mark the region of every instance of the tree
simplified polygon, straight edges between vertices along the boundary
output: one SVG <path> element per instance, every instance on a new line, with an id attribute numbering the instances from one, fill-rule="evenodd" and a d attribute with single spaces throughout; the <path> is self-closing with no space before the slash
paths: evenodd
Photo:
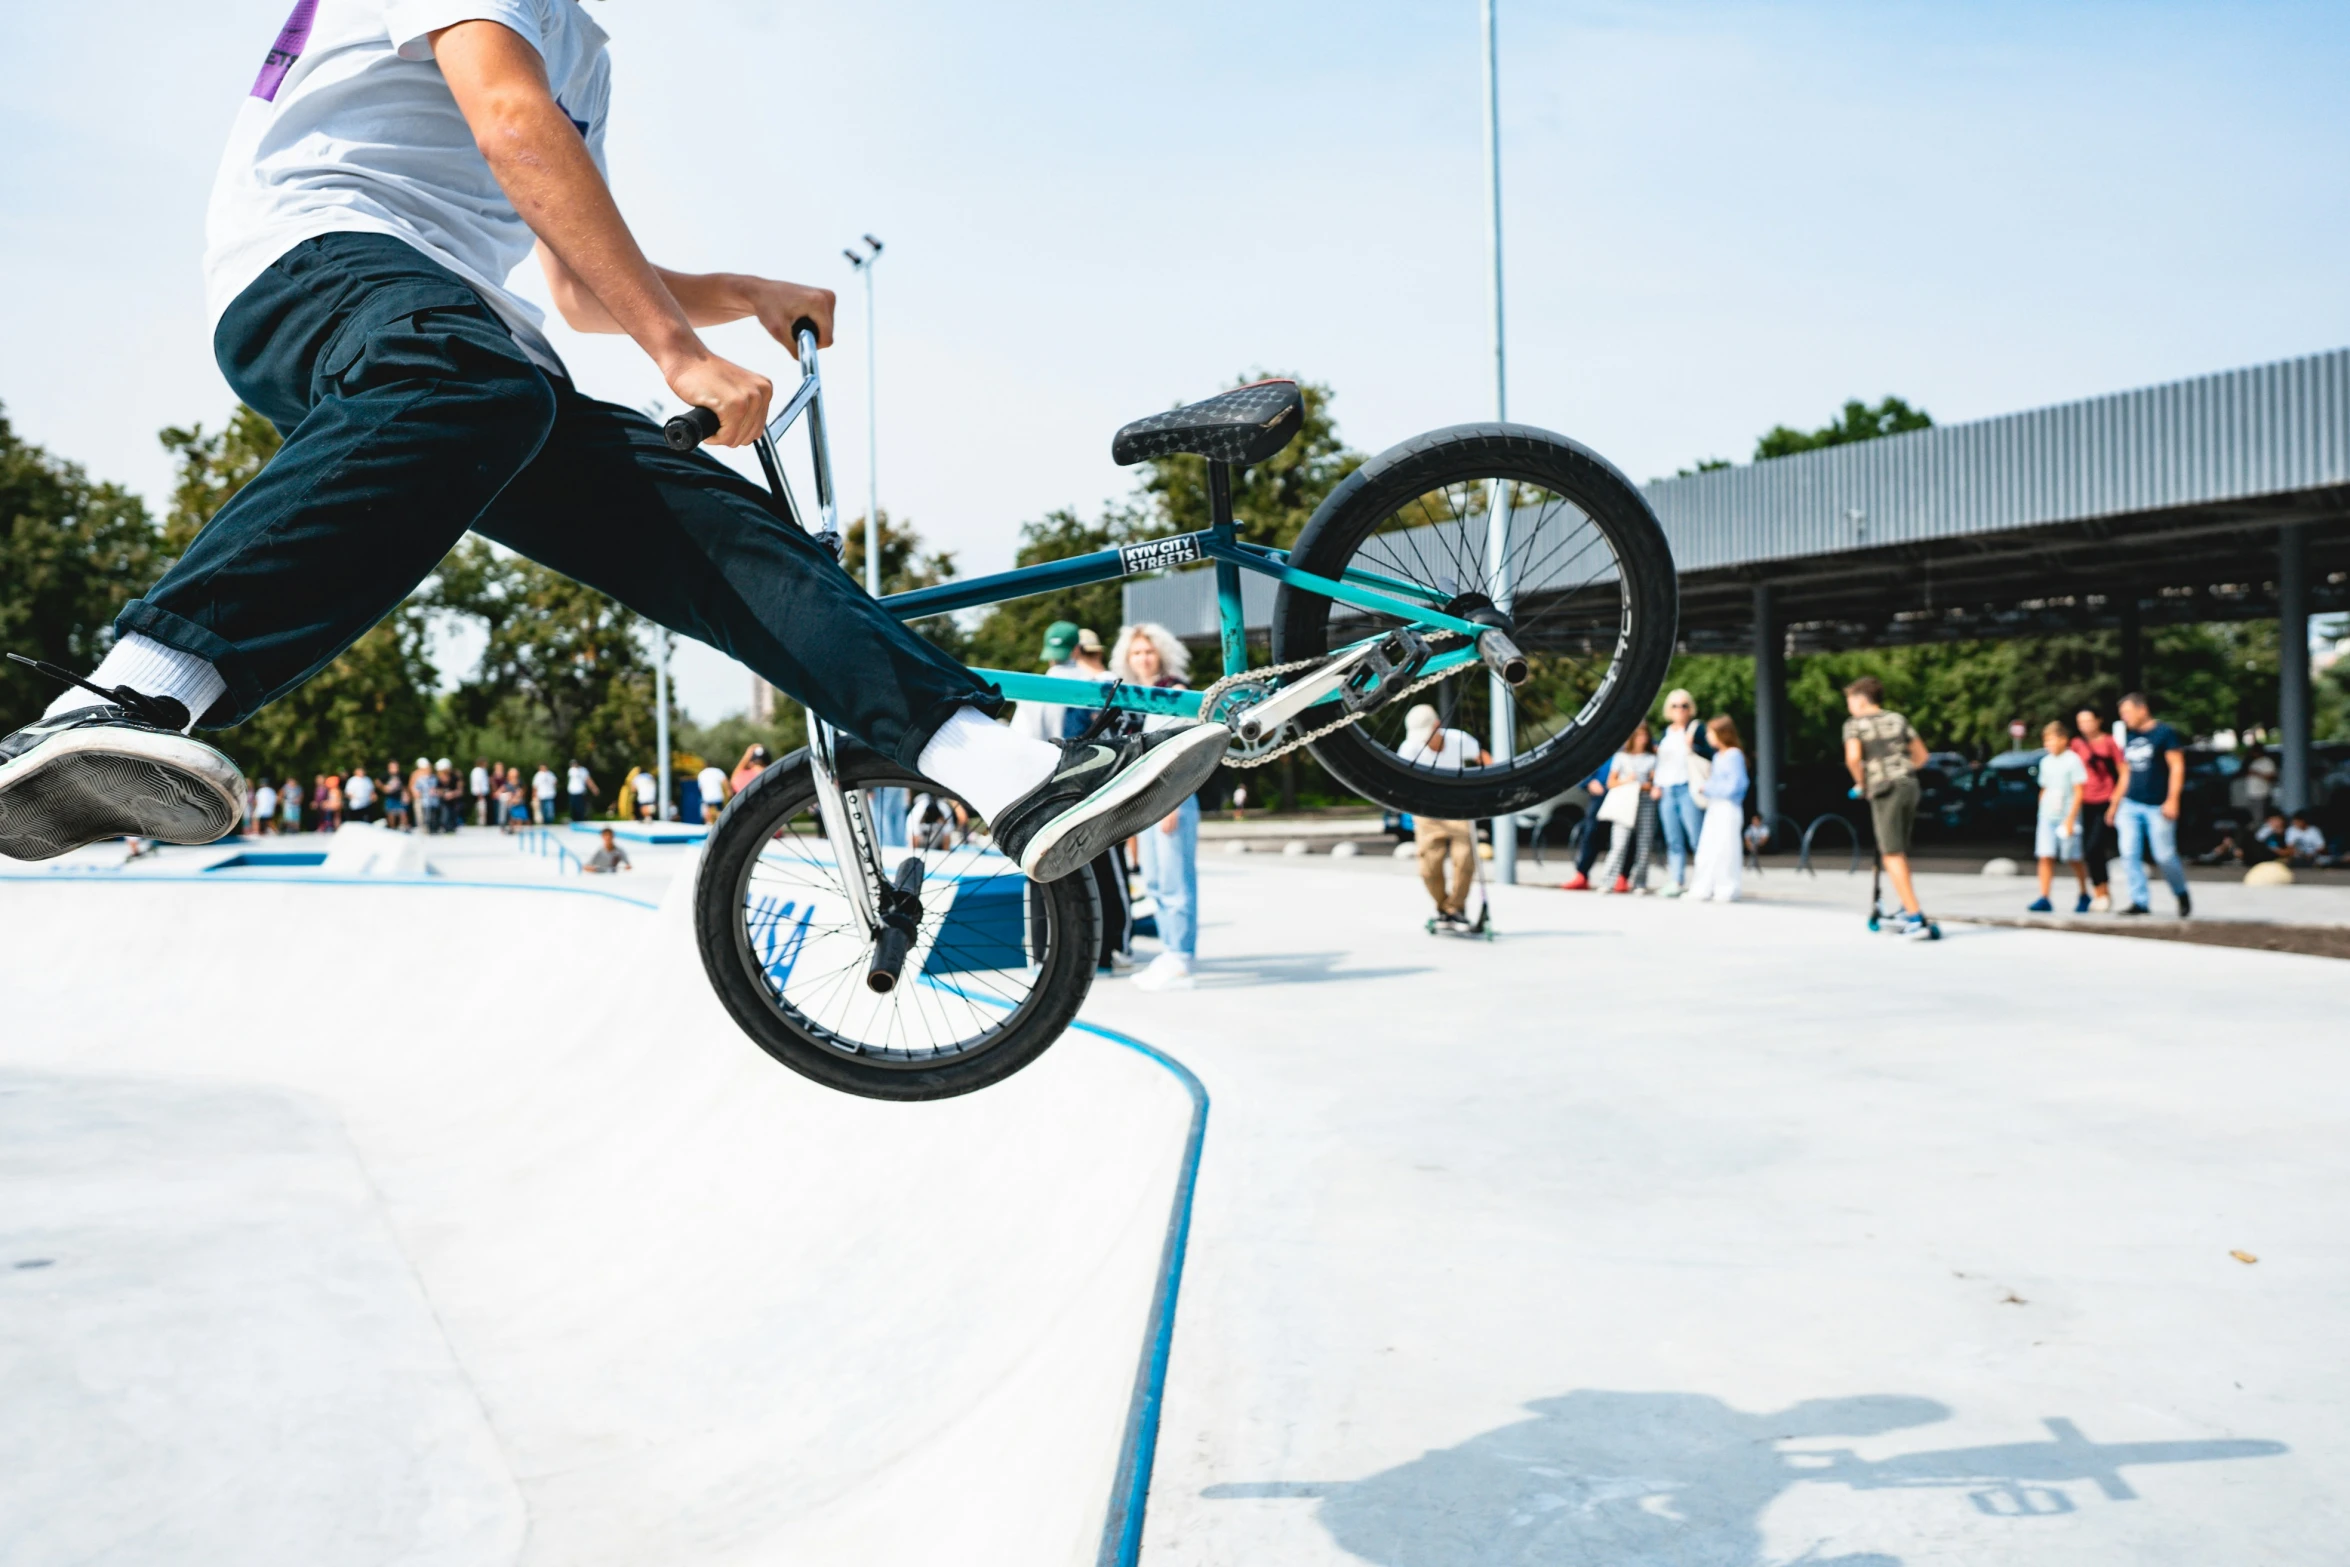
<path id="1" fill-rule="evenodd" d="M 18 438 L 4 415 L 0 415 L 0 647 L 86 672 L 97 664 L 112 641 L 111 624 L 123 606 L 154 580 L 162 568 L 156 529 L 141 500 L 117 485 L 91 482 L 82 468 Z M 35 719 L 58 693 L 56 684 L 12 662 L 0 662 L 0 734 Z"/>
<path id="2" fill-rule="evenodd" d="M 1305 413 L 1299 436 L 1271 459 L 1243 470 L 1235 487 L 1233 512 L 1243 539 L 1281 549 L 1292 545 L 1320 502 L 1364 460 L 1342 442 L 1329 409 L 1334 393 L 1319 383 L 1300 381 Z M 1065 508 L 1024 526 L 1016 564 L 1025 566 L 1105 549 L 1115 544 L 1208 528 L 1207 466 L 1201 457 L 1177 456 L 1140 464 L 1136 491 L 1127 502 L 1110 505 L 1094 523 Z M 1071 620 L 1109 637 L 1123 620 L 1122 587 L 1114 581 L 1014 601 L 989 610 L 970 642 L 970 658 L 987 666 L 1024 670 L 1036 667 L 1043 630 L 1056 620 Z M 1236 387 L 1265 377 L 1252 373 L 1235 379 Z"/>
<path id="3" fill-rule="evenodd" d="M 1887 396 L 1874 409 L 1856 398 L 1845 401 L 1840 419 L 1812 432 L 1800 432 L 1781 423 L 1757 439 L 1754 459 L 1758 461 L 1932 427 L 1932 419 L 1924 409 L 1914 408 L 1899 397 Z"/>
<path id="4" fill-rule="evenodd" d="M 1334 395 L 1326 385 L 1300 380 L 1305 412 L 1300 434 L 1272 458 L 1243 470 L 1234 492 L 1234 511 L 1240 538 L 1282 550 L 1290 547 L 1325 496 L 1365 461 L 1363 455 L 1344 447 L 1329 409 Z M 1206 460 L 1181 454 L 1141 464 L 1137 500 L 1147 508 L 1151 525 L 1132 536 L 1199 531 L 1209 527 Z M 1260 372 L 1235 378 L 1234 387 L 1267 378 Z"/>
<path id="5" fill-rule="evenodd" d="M 160 443 L 176 458 L 177 468 L 170 507 L 164 522 L 163 541 L 167 555 L 182 556 L 200 529 L 277 453 L 283 439 L 268 420 L 240 402 L 221 431 L 207 435 L 202 425 L 165 428 L 159 435 Z"/>
<path id="6" fill-rule="evenodd" d="M 1045 629 L 1056 620 L 1070 620 L 1110 638 L 1122 621 L 1122 587 L 1117 579 L 1018 599 L 990 607 L 970 639 L 968 658 L 982 666 L 1025 671 L 1040 667 L 1039 650 Z M 1129 507 L 1112 507 L 1091 524 L 1069 509 L 1059 509 L 1023 526 L 1015 563 L 1022 567 L 1097 551 L 1156 530 L 1146 514 Z"/>
<path id="7" fill-rule="evenodd" d="M 422 606 L 411 599 L 368 631 L 324 672 L 235 727 L 205 737 L 234 757 L 250 776 L 307 778 L 364 764 L 374 770 L 390 759 L 406 764 L 419 754 L 434 754 L 441 736 L 435 701 L 438 674 L 428 655 L 429 626 Z"/>
<path id="8" fill-rule="evenodd" d="M 884 508 L 879 514 L 881 589 L 884 596 L 936 586 L 956 576 L 955 558 L 951 551 L 926 552 L 925 542 L 911 524 L 897 524 Z M 932 617 L 913 623 L 917 631 L 952 657 L 965 657 L 971 638 L 950 615 Z M 859 584 L 865 580 L 865 518 L 861 515 L 846 525 L 847 543 L 842 562 L 843 567 Z"/>

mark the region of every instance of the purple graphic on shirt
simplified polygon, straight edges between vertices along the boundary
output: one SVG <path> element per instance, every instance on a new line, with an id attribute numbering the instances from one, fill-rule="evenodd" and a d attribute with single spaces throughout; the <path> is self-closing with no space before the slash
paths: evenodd
<path id="1" fill-rule="evenodd" d="M 318 0 L 296 0 L 294 7 L 270 51 L 249 95 L 273 102 L 286 75 L 300 57 L 312 28 Z"/>

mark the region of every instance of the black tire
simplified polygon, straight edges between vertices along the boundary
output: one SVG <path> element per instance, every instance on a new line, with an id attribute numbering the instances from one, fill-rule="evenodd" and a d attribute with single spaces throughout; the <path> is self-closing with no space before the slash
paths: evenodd
<path id="1" fill-rule="evenodd" d="M 878 1100 L 930 1100 L 968 1093 L 1000 1081 L 1032 1062 L 1064 1032 L 1087 995 L 1095 970 L 1100 914 L 1092 877 L 1082 873 L 1042 886 L 996 864 L 979 881 L 1016 880 L 1019 888 L 987 895 L 998 907 L 991 939 L 1000 947 L 1005 913 L 1014 921 L 1013 953 L 1028 960 L 1022 978 L 970 988 L 968 962 L 943 986 L 922 969 L 950 949 L 936 875 L 927 885 L 921 942 L 897 989 L 883 997 L 864 991 L 864 974 L 874 943 L 841 894 L 820 835 L 807 831 L 816 818 L 815 783 L 804 749 L 774 763 L 727 805 L 706 846 L 694 889 L 697 942 L 708 978 L 728 1012 L 758 1046 L 784 1065 L 830 1088 Z M 775 892 L 806 888 L 810 901 L 792 932 L 804 944 L 821 898 L 837 919 L 815 931 L 834 965 L 802 984 L 795 968 L 803 946 L 793 943 L 777 977 Z M 945 789 L 845 741 L 840 754 L 840 782 L 847 789 L 903 788 L 947 799 Z M 979 861 L 1001 859 L 968 843 L 932 853 L 933 872 L 958 864 L 957 890 Z M 760 923 L 771 954 L 764 961 L 753 949 L 754 925 Z M 785 900 L 779 917 L 787 921 L 795 905 Z M 819 993 L 839 1006 L 817 1006 Z"/>
<path id="2" fill-rule="evenodd" d="M 1507 483 L 1513 523 L 1508 567 L 1526 593 L 1512 599 L 1514 634 L 1535 667 L 1535 678 L 1509 695 L 1513 723 L 1536 738 L 1507 763 L 1455 775 L 1409 766 L 1398 756 L 1406 702 L 1378 709 L 1363 721 L 1312 743 L 1311 752 L 1338 781 L 1385 808 L 1445 819 L 1490 819 L 1564 795 L 1616 751 L 1646 712 L 1669 667 L 1677 637 L 1677 577 L 1662 531 L 1640 491 L 1603 458 L 1564 436 L 1526 426 L 1488 423 L 1438 430 L 1393 447 L 1351 474 L 1325 499 L 1299 537 L 1290 564 L 1331 580 L 1356 567 L 1437 590 L 1482 591 L 1491 568 L 1471 546 L 1483 512 L 1471 511 L 1484 481 Z M 1359 611 L 1318 594 L 1284 585 L 1273 609 L 1272 657 L 1276 664 L 1316 657 L 1403 621 Z M 1446 725 L 1490 720 L 1488 674 L 1480 662 L 1448 677 L 1417 700 L 1432 701 Z M 1530 503 L 1542 508 L 1524 531 L 1515 524 Z M 1554 519 L 1561 543 L 1541 544 Z M 1447 512 L 1428 506 L 1430 496 L 1447 496 Z"/>

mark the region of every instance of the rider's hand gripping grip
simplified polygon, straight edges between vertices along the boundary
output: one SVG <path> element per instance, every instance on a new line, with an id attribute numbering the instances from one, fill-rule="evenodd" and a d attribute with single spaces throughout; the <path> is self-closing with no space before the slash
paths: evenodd
<path id="1" fill-rule="evenodd" d="M 671 448 L 681 452 L 693 450 L 706 440 L 716 435 L 722 425 L 717 413 L 709 408 L 695 407 L 666 421 L 663 427 L 664 437 Z"/>

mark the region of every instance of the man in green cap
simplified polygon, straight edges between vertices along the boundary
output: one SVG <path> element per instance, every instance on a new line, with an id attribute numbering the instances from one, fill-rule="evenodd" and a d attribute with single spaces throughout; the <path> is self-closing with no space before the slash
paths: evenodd
<path id="1" fill-rule="evenodd" d="M 1046 666 L 1045 673 L 1051 676 L 1076 677 L 1084 673 L 1075 662 L 1082 630 L 1074 621 L 1058 620 L 1047 626 L 1040 649 L 1039 662 Z M 1015 733 L 1058 744 L 1063 739 L 1067 708 L 1060 705 L 1029 701 L 1017 703 L 1010 725 Z"/>

